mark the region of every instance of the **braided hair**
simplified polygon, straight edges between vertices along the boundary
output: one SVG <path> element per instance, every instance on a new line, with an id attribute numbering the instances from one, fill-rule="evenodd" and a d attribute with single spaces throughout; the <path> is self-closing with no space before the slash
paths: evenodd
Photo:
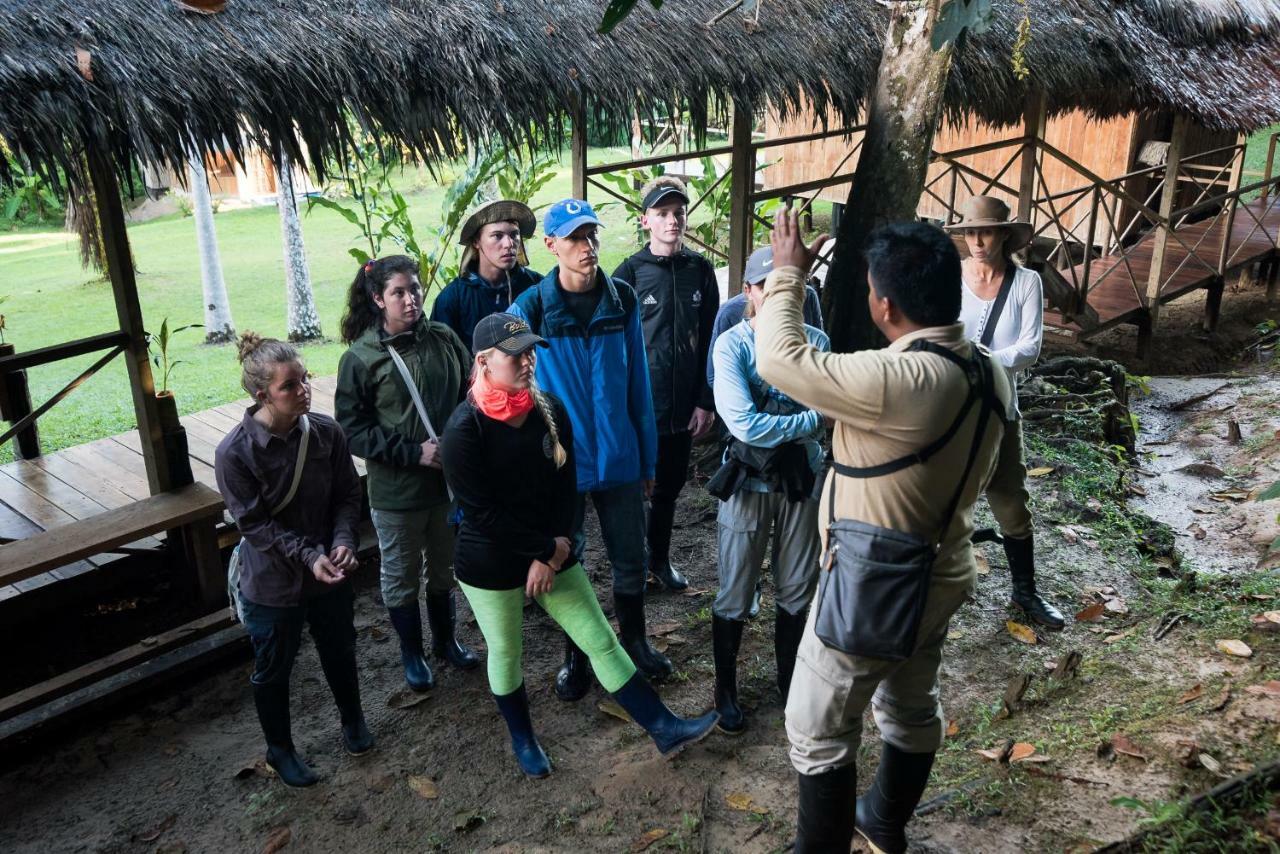
<path id="1" fill-rule="evenodd" d="M 567 461 L 568 455 L 561 441 L 550 397 L 537 385 L 536 381 L 531 380 L 529 389 L 534 399 L 536 407 L 548 429 L 549 435 L 553 444 L 552 457 L 557 469 L 562 468 Z M 493 352 L 498 348 L 493 348 L 477 354 L 471 373 L 471 378 L 473 382 L 483 369 L 479 357 Z"/>

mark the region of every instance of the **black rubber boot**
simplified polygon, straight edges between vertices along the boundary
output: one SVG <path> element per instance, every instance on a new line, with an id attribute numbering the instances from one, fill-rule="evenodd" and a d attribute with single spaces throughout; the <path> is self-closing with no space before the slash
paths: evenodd
<path id="1" fill-rule="evenodd" d="M 558 698 L 567 702 L 576 702 L 585 697 L 590 688 L 591 672 L 588 658 L 566 634 L 565 639 L 565 654 L 564 661 L 556 676 L 555 691 Z"/>
<path id="2" fill-rule="evenodd" d="M 456 640 L 456 608 L 453 591 L 438 594 L 428 593 L 426 597 L 427 613 L 432 635 L 432 653 L 438 659 L 443 659 L 452 665 L 464 670 L 471 670 L 478 666 L 479 660 L 471 651 Z"/>
<path id="3" fill-rule="evenodd" d="M 647 638 L 646 632 L 643 594 L 631 595 L 614 593 L 615 608 L 619 623 L 619 639 L 621 644 L 639 670 L 649 679 L 659 681 L 670 676 L 674 669 L 669 659 L 652 648 Z"/>
<path id="4" fill-rule="evenodd" d="M 746 727 L 745 716 L 738 703 L 737 678 L 737 659 L 744 625 L 743 621 L 726 619 L 712 614 L 713 656 L 715 671 L 714 701 L 716 710 L 720 716 L 717 726 L 722 732 L 732 735 L 742 734 Z"/>
<path id="5" fill-rule="evenodd" d="M 799 775 L 799 793 L 797 833 L 794 849 L 795 854 L 849 854 L 854 830 L 854 804 L 856 792 L 856 766 L 850 765 L 815 775 Z"/>
<path id="6" fill-rule="evenodd" d="M 349 755 L 357 756 L 369 752 L 375 746 L 375 741 L 367 726 L 362 710 L 354 643 L 354 630 L 348 640 L 316 642 L 321 667 L 332 692 L 341 717 L 342 742 Z"/>
<path id="7" fill-rule="evenodd" d="M 652 686 L 638 671 L 613 696 L 634 721 L 649 734 L 662 755 L 671 756 L 705 737 L 717 724 L 720 715 L 714 711 L 692 719 L 680 718 L 668 709 Z"/>
<path id="8" fill-rule="evenodd" d="M 1035 579 L 1034 548 L 1034 537 L 1016 538 L 1005 536 L 1003 542 L 1004 550 L 1009 563 L 1012 580 L 1012 601 L 1027 614 L 1030 620 L 1051 630 L 1062 630 L 1066 624 L 1062 613 L 1037 594 Z"/>
<path id="9" fill-rule="evenodd" d="M 401 657 L 407 683 L 413 691 L 421 693 L 434 688 L 434 676 L 424 654 L 420 606 L 415 602 L 408 606 L 388 607 L 388 613 L 399 638 Z"/>
<path id="10" fill-rule="evenodd" d="M 527 694 L 524 684 L 514 691 L 505 695 L 494 695 L 495 702 L 507 725 L 510 734 L 512 750 L 523 773 L 532 778 L 545 778 L 551 773 L 551 766 L 548 758 L 536 738 L 532 725 Z"/>
<path id="11" fill-rule="evenodd" d="M 793 616 L 779 606 L 775 612 L 775 633 L 774 640 L 777 677 L 777 686 L 780 697 L 784 704 L 787 699 L 794 671 L 797 652 L 807 619 L 807 609 Z"/>
<path id="12" fill-rule="evenodd" d="M 865 795 L 856 800 L 856 824 L 858 832 L 871 844 L 873 851 L 883 854 L 901 854 L 908 850 L 905 828 L 924 792 L 935 757 L 935 753 L 907 753 L 883 741 L 879 767 L 872 785 Z"/>
<path id="13" fill-rule="evenodd" d="M 288 683 L 281 685 L 253 685 L 255 705 L 267 744 L 266 762 L 286 785 L 297 788 L 308 787 L 318 782 L 319 778 L 297 754 L 291 738 Z"/>
<path id="14" fill-rule="evenodd" d="M 690 586 L 686 577 L 668 560 L 664 560 L 649 563 L 649 573 L 664 588 L 671 591 L 684 591 Z"/>

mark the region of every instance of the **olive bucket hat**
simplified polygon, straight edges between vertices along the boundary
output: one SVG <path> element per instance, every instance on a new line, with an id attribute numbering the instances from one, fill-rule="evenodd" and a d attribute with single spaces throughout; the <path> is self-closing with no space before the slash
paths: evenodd
<path id="1" fill-rule="evenodd" d="M 459 242 L 464 248 L 459 269 L 465 273 L 471 268 L 476 258 L 476 252 L 471 244 L 483 226 L 501 222 L 517 222 L 522 240 L 527 240 L 533 235 L 536 227 L 536 218 L 532 210 L 526 205 L 518 201 L 510 200 L 498 200 L 482 204 L 472 210 L 464 221 L 459 231 Z M 528 260 L 523 243 L 517 253 L 519 265 L 527 266 Z"/>
<path id="2" fill-rule="evenodd" d="M 951 234 L 962 256 L 966 258 L 969 253 L 967 245 L 963 239 L 964 230 L 974 228 L 1001 228 L 1007 231 L 1005 246 L 1006 252 L 1014 252 L 1028 245 L 1031 241 L 1034 229 L 1030 223 L 1010 219 L 1010 208 L 1005 202 L 990 196 L 974 196 L 966 201 L 962 208 L 960 221 L 943 226 Z"/>

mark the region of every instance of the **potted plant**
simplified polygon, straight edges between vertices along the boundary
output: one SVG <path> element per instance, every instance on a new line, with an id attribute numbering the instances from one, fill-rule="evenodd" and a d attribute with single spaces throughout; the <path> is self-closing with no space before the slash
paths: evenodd
<path id="1" fill-rule="evenodd" d="M 171 357 L 169 349 L 173 336 L 188 329 L 199 328 L 203 324 L 189 324 L 171 329 L 166 316 L 157 335 L 145 334 L 159 380 L 159 387 L 155 394 L 158 416 L 161 427 L 171 486 L 176 487 L 192 483 L 194 479 L 191 471 L 185 430 L 180 423 L 174 394 L 169 387 L 169 381 L 172 371 L 183 361 Z"/>

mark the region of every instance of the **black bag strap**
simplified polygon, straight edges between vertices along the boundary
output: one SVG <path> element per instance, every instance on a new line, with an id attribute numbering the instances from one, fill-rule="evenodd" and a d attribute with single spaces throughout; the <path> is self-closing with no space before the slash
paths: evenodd
<path id="1" fill-rule="evenodd" d="M 990 348 L 998 321 L 1002 313 L 1012 287 L 1014 277 L 1012 268 L 1007 265 L 1001 285 L 984 326 L 979 342 L 985 347 Z"/>
<path id="2" fill-rule="evenodd" d="M 939 548 L 958 506 L 964 490 L 977 459 L 993 407 L 991 394 L 987 393 L 993 382 L 989 360 L 975 347 L 969 360 L 964 360 L 953 352 L 930 342 L 916 341 L 909 350 L 943 351 L 950 360 L 963 366 L 969 385 L 969 393 L 958 417 L 940 439 L 926 448 L 929 453 L 921 462 L 934 454 L 953 437 L 975 402 L 982 401 L 976 426 L 963 473 L 943 515 L 941 528 L 933 542 L 935 551 Z M 924 452 L 919 452 L 889 463 L 867 469 L 857 469 L 837 464 L 833 466 L 837 474 L 861 478 L 880 476 L 880 474 L 848 474 L 849 470 L 859 472 L 894 466 L 891 471 L 900 470 L 915 462 L 898 465 L 903 460 L 914 460 Z M 828 529 L 835 521 L 835 498 L 836 484 L 834 479 L 829 488 L 828 505 Z"/>

